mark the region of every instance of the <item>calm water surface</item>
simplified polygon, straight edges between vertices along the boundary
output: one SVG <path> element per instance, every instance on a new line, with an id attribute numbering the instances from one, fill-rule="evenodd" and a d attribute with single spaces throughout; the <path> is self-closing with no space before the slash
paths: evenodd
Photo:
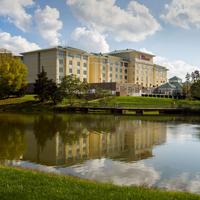
<path id="1" fill-rule="evenodd" d="M 80 115 L 76 114 L 70 115 L 28 115 L 6 114 L 0 114 L 0 162 L 2 165 L 17 166 L 61 174 L 69 174 L 83 178 L 97 180 L 101 182 L 108 182 L 120 185 L 143 185 L 164 188 L 172 190 L 177 190 L 188 191 L 200 194 L 200 117 L 142 117 L 138 118 L 133 116 L 90 115 Z"/>

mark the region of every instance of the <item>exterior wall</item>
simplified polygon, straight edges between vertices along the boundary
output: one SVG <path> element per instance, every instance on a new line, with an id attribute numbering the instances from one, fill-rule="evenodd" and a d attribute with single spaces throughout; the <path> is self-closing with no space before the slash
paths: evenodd
<path id="1" fill-rule="evenodd" d="M 89 82 L 89 55 L 81 50 L 75 49 L 65 48 L 67 49 L 59 49 L 58 52 L 58 59 L 57 61 L 59 68 L 58 67 L 59 73 L 59 81 L 61 81 L 64 76 L 67 75 L 73 74 L 82 81 L 86 81 Z"/>
<path id="2" fill-rule="evenodd" d="M 110 82 L 114 82 L 123 83 L 127 82 L 128 73 L 127 68 L 128 70 L 128 62 L 123 61 L 120 57 L 109 56 L 99 55 L 90 55 L 90 68 L 89 66 L 90 72 L 89 79 L 89 83 L 95 83 Z"/>
<path id="3" fill-rule="evenodd" d="M 57 81 L 58 77 L 57 64 L 57 53 L 56 49 L 55 49 L 48 51 L 40 52 L 40 73 L 42 69 L 42 67 L 43 67 L 45 71 L 46 73 L 47 71 L 48 78 L 53 79 L 55 81 Z"/>
<path id="4" fill-rule="evenodd" d="M 28 70 L 28 75 L 27 79 L 28 83 L 34 83 L 37 77 L 37 74 L 41 72 L 42 68 L 43 67 L 45 71 L 46 71 L 49 78 L 55 80 L 53 81 L 57 81 L 57 68 L 56 49 L 50 49 L 52 50 L 44 51 L 40 51 L 32 52 L 24 54 L 23 63 L 27 66 Z"/>
<path id="5" fill-rule="evenodd" d="M 162 67 L 163 66 L 154 65 L 153 72 L 154 76 L 153 81 L 154 79 L 154 84 L 153 82 L 154 87 L 157 87 L 167 82 L 167 69 Z"/>
<path id="6" fill-rule="evenodd" d="M 23 60 L 25 65 L 27 66 L 28 70 L 28 74 L 27 79 L 28 83 L 34 83 L 38 73 L 39 73 L 38 66 L 38 54 L 36 53 L 31 53 L 24 55 L 24 56 Z"/>

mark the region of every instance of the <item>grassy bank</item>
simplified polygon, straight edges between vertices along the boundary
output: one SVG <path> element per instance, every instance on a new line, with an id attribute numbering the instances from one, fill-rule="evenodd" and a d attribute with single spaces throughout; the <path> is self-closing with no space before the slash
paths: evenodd
<path id="1" fill-rule="evenodd" d="M 139 97 L 123 96 L 119 96 L 121 97 L 117 97 L 107 98 L 104 102 L 101 98 L 101 100 L 97 100 L 90 102 L 90 104 L 95 106 L 104 105 L 111 107 L 121 107 L 140 108 L 178 108 L 183 107 L 196 108 L 200 108 L 200 101 L 190 100 L 181 100 L 166 98 L 146 97 Z"/>
<path id="2" fill-rule="evenodd" d="M 88 199 L 94 200 L 103 199 L 116 200 L 120 199 L 123 200 L 127 199 L 131 200 L 193 200 L 200 199 L 199 195 L 177 192 L 170 192 L 154 189 L 150 189 L 139 187 L 124 187 L 114 186 L 110 184 L 101 184 L 66 176 L 66 177 L 63 176 L 49 175 L 41 173 L 28 171 L 23 170 L 0 167 L 0 200 L 30 200 L 35 199 L 39 200 L 44 199 L 67 199 L 67 200 L 71 199 L 75 200 Z"/>
<path id="3" fill-rule="evenodd" d="M 108 97 L 103 99 L 99 99 L 90 101 L 86 104 L 84 100 L 77 100 L 75 101 L 75 105 L 83 106 L 98 107 L 106 107 L 139 108 L 192 108 L 196 108 L 200 109 L 200 101 L 182 100 L 170 99 L 166 98 L 144 97 L 129 97 L 125 96 L 127 97 Z M 25 95 L 24 97 L 16 98 L 11 98 L 3 100 L 0 100 L 0 112 L 4 111 L 9 112 L 44 112 L 53 112 L 55 107 L 53 104 L 46 103 L 46 104 L 39 103 L 36 99 L 35 101 L 34 95 Z M 61 104 L 57 105 L 57 107 L 64 106 L 66 106 L 68 102 L 66 98 Z"/>
<path id="4" fill-rule="evenodd" d="M 52 104 L 45 104 L 39 103 L 36 99 L 35 101 L 34 95 L 25 95 L 25 96 L 17 98 L 12 98 L 0 100 L 0 112 L 26 112 L 24 113 L 38 112 L 45 111 L 43 112 L 53 111 L 53 107 Z"/>

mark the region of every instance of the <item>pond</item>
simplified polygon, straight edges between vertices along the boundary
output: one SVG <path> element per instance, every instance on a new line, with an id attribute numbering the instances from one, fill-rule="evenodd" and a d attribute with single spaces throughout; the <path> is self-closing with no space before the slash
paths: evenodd
<path id="1" fill-rule="evenodd" d="M 87 179 L 96 180 L 100 182 L 107 182 L 119 185 L 140 185 L 150 187 L 157 187 L 172 190 L 176 190 L 187 191 L 200 194 L 200 117 L 165 116 L 161 117 L 147 117 L 125 116 L 82 114 L 27 115 L 13 114 L 0 114 L 0 164 L 8 166 L 16 166 L 24 168 L 28 168 L 51 173 L 71 175 Z"/>

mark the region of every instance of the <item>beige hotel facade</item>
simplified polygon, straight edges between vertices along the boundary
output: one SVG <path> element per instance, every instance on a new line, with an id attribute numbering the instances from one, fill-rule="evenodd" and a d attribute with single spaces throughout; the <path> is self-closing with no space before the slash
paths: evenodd
<path id="1" fill-rule="evenodd" d="M 100 54 L 89 53 L 83 50 L 71 47 L 63 47 L 59 46 L 54 48 L 42 49 L 35 51 L 22 53 L 24 62 L 28 68 L 28 83 L 34 83 L 36 79 L 39 72 L 41 72 L 42 68 L 47 72 L 48 77 L 59 83 L 64 76 L 68 75 L 73 74 L 82 81 L 86 81 L 89 83 L 109 83 L 114 82 L 122 84 L 132 84 L 140 86 L 146 88 L 151 88 L 159 86 L 167 82 L 167 68 L 162 66 L 157 65 L 152 61 L 155 56 L 147 53 L 129 49 L 119 51 L 115 51 L 105 54 L 98 53 Z"/>

